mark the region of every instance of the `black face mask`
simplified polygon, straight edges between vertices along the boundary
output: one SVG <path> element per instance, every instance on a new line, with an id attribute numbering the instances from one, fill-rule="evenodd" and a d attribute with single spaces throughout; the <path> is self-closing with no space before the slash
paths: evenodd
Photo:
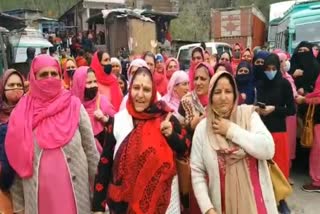
<path id="1" fill-rule="evenodd" d="M 234 58 L 236 59 L 240 59 L 241 53 L 239 51 L 234 53 Z"/>
<path id="2" fill-rule="evenodd" d="M 264 72 L 264 65 L 254 65 L 253 69 L 254 73 L 255 80 L 261 80 L 263 78 Z"/>
<path id="3" fill-rule="evenodd" d="M 312 54 L 311 56 L 310 52 L 300 52 L 298 53 L 297 54 L 298 58 L 298 62 L 302 65 L 310 65 L 311 62 L 312 64 L 312 58 L 313 60 Z"/>
<path id="4" fill-rule="evenodd" d="M 71 70 L 67 70 L 67 73 L 70 79 L 71 78 L 72 80 L 75 70 L 74 69 L 69 69 Z"/>
<path id="5" fill-rule="evenodd" d="M 112 69 L 112 65 L 110 64 L 106 64 L 108 65 L 104 65 L 104 72 L 109 75 L 111 73 Z"/>
<path id="6" fill-rule="evenodd" d="M 93 87 L 91 88 L 85 88 L 84 97 L 85 100 L 88 101 L 94 99 L 96 96 L 98 91 L 98 87 Z"/>

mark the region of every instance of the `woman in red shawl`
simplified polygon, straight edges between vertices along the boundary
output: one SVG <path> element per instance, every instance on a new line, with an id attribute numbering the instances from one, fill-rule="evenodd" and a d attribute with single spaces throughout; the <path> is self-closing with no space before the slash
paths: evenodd
<path id="1" fill-rule="evenodd" d="M 252 63 L 253 55 L 253 54 L 250 48 L 248 48 L 243 51 L 245 52 L 243 52 L 241 57 L 242 61 L 247 61 L 248 63 Z"/>
<path id="2" fill-rule="evenodd" d="M 156 90 L 156 86 L 153 80 L 150 70 L 146 68 L 139 68 L 133 77 L 129 90 L 129 97 L 126 108 L 115 115 L 115 118 L 110 118 L 108 122 L 108 143 L 105 144 L 101 158 L 98 167 L 98 171 L 95 182 L 93 205 L 93 211 L 96 213 L 104 213 L 106 204 L 108 204 L 111 213 L 142 213 L 146 214 L 163 213 L 180 213 L 179 190 L 177 180 L 177 170 L 175 166 L 175 156 L 184 156 L 188 149 L 187 144 L 186 132 L 180 127 L 179 123 L 175 117 L 171 115 L 170 110 L 163 101 L 157 101 Z"/>
<path id="3" fill-rule="evenodd" d="M 170 58 L 166 61 L 166 74 L 168 81 L 170 80 L 174 72 L 180 70 L 180 66 L 178 60 L 172 57 Z"/>
<path id="4" fill-rule="evenodd" d="M 195 75 L 196 69 L 195 69 L 198 64 L 202 62 L 204 62 L 204 51 L 202 47 L 197 47 L 192 50 L 191 58 L 192 57 L 190 65 L 189 74 L 189 82 L 190 90 L 193 90 L 194 88 L 194 80 L 193 82 Z"/>
<path id="5" fill-rule="evenodd" d="M 70 89 L 72 85 L 72 80 L 74 73 L 77 68 L 77 66 L 76 61 L 72 58 L 68 58 L 62 66 L 63 68 L 63 76 L 64 86 L 66 89 Z"/>
<path id="6" fill-rule="evenodd" d="M 153 73 L 153 78 L 155 82 L 157 87 L 157 91 L 163 96 L 167 93 L 167 88 L 168 82 L 166 74 L 166 69 L 163 57 L 161 54 L 157 54 L 156 57 L 156 67 L 154 72 Z"/>
<path id="7" fill-rule="evenodd" d="M 123 97 L 120 86 L 119 85 L 117 77 L 111 73 L 112 71 L 112 65 L 110 60 L 110 56 L 107 52 L 99 51 L 94 54 L 90 67 L 95 71 L 95 72 L 97 79 L 99 90 L 101 94 L 106 96 L 114 107 L 116 111 L 118 111 Z"/>
<path id="8" fill-rule="evenodd" d="M 232 66 L 233 71 L 236 71 L 237 68 L 242 59 L 241 58 L 241 54 L 243 50 L 243 46 L 239 43 L 235 43 L 234 47 L 233 48 L 233 53 L 231 66 Z"/>

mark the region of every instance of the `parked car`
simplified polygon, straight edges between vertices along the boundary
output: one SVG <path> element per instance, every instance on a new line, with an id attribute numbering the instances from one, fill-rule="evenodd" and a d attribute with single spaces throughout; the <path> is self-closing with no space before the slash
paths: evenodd
<path id="1" fill-rule="evenodd" d="M 183 70 L 188 71 L 190 66 L 190 62 L 192 51 L 195 47 L 199 47 L 200 45 L 200 43 L 196 43 L 192 44 L 186 45 L 180 47 L 178 53 L 177 58 L 180 64 L 180 68 Z M 214 42 L 207 42 L 206 45 L 206 49 L 211 55 L 216 54 L 220 54 L 223 52 L 228 52 L 232 55 L 232 46 L 226 43 Z"/>

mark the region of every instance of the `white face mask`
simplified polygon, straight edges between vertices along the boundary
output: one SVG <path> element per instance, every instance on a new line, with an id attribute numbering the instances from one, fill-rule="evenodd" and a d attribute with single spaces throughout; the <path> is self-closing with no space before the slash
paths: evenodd
<path id="1" fill-rule="evenodd" d="M 289 60 L 287 60 L 286 63 L 284 70 L 286 72 L 288 72 L 290 70 L 291 64 Z"/>

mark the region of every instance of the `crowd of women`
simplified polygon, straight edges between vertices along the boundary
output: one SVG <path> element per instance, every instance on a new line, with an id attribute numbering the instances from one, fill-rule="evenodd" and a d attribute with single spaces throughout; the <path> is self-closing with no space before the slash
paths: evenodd
<path id="1" fill-rule="evenodd" d="M 93 56 L 90 66 L 77 66 L 75 59 L 69 58 L 61 64 L 49 55 L 39 55 L 34 58 L 30 68 L 27 88 L 23 76 L 16 70 L 7 70 L 2 77 L 1 87 L 0 126 L 0 210 L 6 214 L 18 213 L 33 214 L 74 214 L 103 213 L 107 210 L 112 214 L 133 213 L 140 214 L 155 213 L 256 214 L 291 213 L 284 199 L 276 202 L 267 162 L 273 158 L 285 176 L 289 180 L 291 163 L 295 157 L 297 130 L 297 118 L 304 118 L 308 104 L 316 104 L 314 118 L 314 140 L 310 155 L 310 176 L 313 182 L 302 187 L 307 192 L 320 192 L 320 109 L 320 86 L 318 54 L 320 49 L 307 42 L 302 42 L 291 57 L 280 49 L 271 53 L 263 50 L 253 52 L 249 49 L 243 49 L 240 44 L 234 44 L 232 57 L 228 52 L 213 56 L 202 47 L 196 47 L 192 52 L 190 72 L 180 71 L 178 60 L 147 52 L 141 56 L 136 56 L 127 69 L 122 69 L 120 61 L 105 52 L 97 51 Z M 181 159 L 190 169 L 189 174 L 181 173 Z"/>

